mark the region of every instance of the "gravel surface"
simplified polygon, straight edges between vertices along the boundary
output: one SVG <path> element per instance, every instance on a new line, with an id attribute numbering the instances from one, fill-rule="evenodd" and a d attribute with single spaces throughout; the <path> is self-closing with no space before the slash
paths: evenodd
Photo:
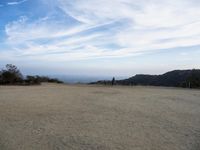
<path id="1" fill-rule="evenodd" d="M 200 150 L 200 90 L 181 89 L 157 87 L 124 87 L 120 86 L 114 87 L 92 86 L 82 85 L 67 85 L 45 84 L 40 86 L 0 86 L 0 150 Z"/>

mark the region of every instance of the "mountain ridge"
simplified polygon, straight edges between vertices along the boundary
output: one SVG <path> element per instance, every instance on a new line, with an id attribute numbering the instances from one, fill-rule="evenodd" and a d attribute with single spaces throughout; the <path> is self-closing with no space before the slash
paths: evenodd
<path id="1" fill-rule="evenodd" d="M 126 79 L 122 80 L 116 80 L 115 83 L 117 85 L 132 85 L 132 86 L 136 85 L 140 85 L 149 86 L 147 85 L 154 86 L 162 86 L 173 87 L 177 87 L 200 88 L 200 69 L 193 69 L 191 70 L 176 70 L 170 71 L 160 75 L 156 75 L 140 74 L 136 74 L 136 75 Z M 95 83 L 95 82 L 91 84 L 104 84 L 108 85 L 111 84 L 111 81 L 98 81 Z"/>

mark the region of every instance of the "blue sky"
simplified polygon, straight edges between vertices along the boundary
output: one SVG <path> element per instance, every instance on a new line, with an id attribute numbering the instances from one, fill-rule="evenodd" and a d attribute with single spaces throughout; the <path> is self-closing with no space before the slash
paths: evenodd
<path id="1" fill-rule="evenodd" d="M 200 68 L 200 60 L 198 56 L 200 56 L 200 0 L 169 0 L 165 1 L 161 0 L 114 0 L 110 1 L 106 0 L 0 0 L 0 67 L 8 63 L 16 64 L 25 74 L 33 73 L 44 74 L 75 74 L 79 75 L 106 76 L 131 76 L 137 73 L 144 73 L 157 74 L 176 69 L 185 69 Z"/>

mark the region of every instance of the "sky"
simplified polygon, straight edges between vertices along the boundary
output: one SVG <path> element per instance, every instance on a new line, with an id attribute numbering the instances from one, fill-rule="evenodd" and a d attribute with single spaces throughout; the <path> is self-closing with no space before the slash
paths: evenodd
<path id="1" fill-rule="evenodd" d="M 102 76 L 131 76 L 137 74 L 159 74 L 176 69 L 187 69 L 200 68 L 200 0 L 169 0 L 165 1 L 161 0 L 86 0 L 0 0 L 0 68 L 9 63 L 15 64 L 26 74 L 56 74 L 79 75 Z"/>

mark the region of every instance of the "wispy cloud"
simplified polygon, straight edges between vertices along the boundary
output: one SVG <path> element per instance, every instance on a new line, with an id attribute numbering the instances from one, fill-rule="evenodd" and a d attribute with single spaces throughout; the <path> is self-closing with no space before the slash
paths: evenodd
<path id="1" fill-rule="evenodd" d="M 166 1 L 156 0 L 115 0 L 111 1 L 103 0 L 75 0 L 71 1 L 61 0 L 55 0 L 53 6 L 63 11 L 56 14 L 64 17 L 55 17 L 49 16 L 35 20 L 31 20 L 28 16 L 21 16 L 18 20 L 8 23 L 5 28 L 7 38 L 6 42 L 13 46 L 13 53 L 20 57 L 25 56 L 36 59 L 50 59 L 57 61 L 77 60 L 99 58 L 114 58 L 132 56 L 145 54 L 151 52 L 157 52 L 166 49 L 172 49 L 178 47 L 185 47 L 198 45 L 200 42 L 200 20 L 197 19 L 200 17 L 200 2 L 193 0 L 170 0 Z M 14 5 L 22 3 L 28 0 L 21 1 L 7 3 L 10 5 Z"/>
<path id="2" fill-rule="evenodd" d="M 22 0 L 20 1 L 8 2 L 7 5 L 18 5 L 23 3 L 29 0 Z"/>

